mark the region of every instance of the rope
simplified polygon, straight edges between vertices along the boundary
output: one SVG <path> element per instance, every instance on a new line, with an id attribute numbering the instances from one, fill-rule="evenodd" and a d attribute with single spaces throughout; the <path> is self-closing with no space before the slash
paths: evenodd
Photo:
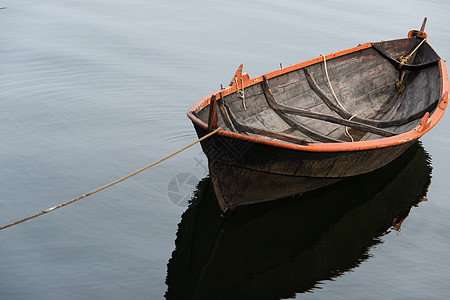
<path id="1" fill-rule="evenodd" d="M 142 168 L 128 175 L 92 191 L 83 195 L 61 204 L 52 207 L 30 216 L 22 219 L 0 227 L 0 231 L 7 228 L 24 222 L 42 215 L 50 212 L 56 209 L 60 208 L 77 201 L 87 197 L 96 193 L 112 186 L 129 178 L 150 168 L 173 156 L 202 141 L 208 138 L 216 133 L 223 128 L 220 127 L 199 139 L 184 147 L 161 159 Z"/>
<path id="2" fill-rule="evenodd" d="M 411 53 L 405 56 L 400 56 L 398 59 L 400 63 L 399 62 L 400 78 L 395 82 L 395 86 L 399 95 L 402 93 L 406 87 L 403 83 L 406 72 L 405 70 L 402 70 L 403 65 L 408 63 L 412 56 L 420 47 L 426 40 L 426 38 L 425 37 Z"/>
<path id="3" fill-rule="evenodd" d="M 244 83 L 243 77 L 241 77 L 241 91 L 239 88 L 238 84 L 237 77 L 235 77 L 236 88 L 237 88 L 236 92 L 238 95 L 238 96 L 242 98 L 242 99 L 244 110 L 246 110 L 245 98 Z"/>
<path id="4" fill-rule="evenodd" d="M 408 63 L 412 56 L 420 47 L 427 39 L 426 38 L 422 40 L 410 54 L 405 56 L 401 56 L 399 59 L 400 63 L 399 65 L 399 69 L 401 69 L 404 64 Z"/>
<path id="5" fill-rule="evenodd" d="M 341 108 L 348 113 L 351 114 L 341 103 L 337 97 L 332 86 L 328 73 L 327 68 L 326 59 L 324 54 L 320 54 L 323 58 L 325 74 L 331 91 L 336 101 Z M 354 141 L 354 140 L 350 133 L 349 134 L 348 128 L 349 127 L 345 126 L 345 135 L 349 137 L 350 138 L 353 143 Z M 357 114 L 353 115 L 352 116 L 349 120 L 351 120 L 358 115 L 355 115 Z"/>

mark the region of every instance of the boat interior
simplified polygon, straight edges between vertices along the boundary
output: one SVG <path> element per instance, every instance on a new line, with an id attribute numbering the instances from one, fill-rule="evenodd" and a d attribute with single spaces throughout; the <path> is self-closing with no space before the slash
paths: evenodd
<path id="1" fill-rule="evenodd" d="M 440 71 L 438 62 L 440 58 L 424 39 L 415 37 L 369 44 L 370 47 L 334 57 L 330 54 L 317 62 L 271 78 L 264 76 L 258 82 L 242 86 L 236 79 L 237 91 L 225 96 L 221 93 L 212 97 L 209 104 L 193 114 L 208 125 L 211 108 L 216 115 L 217 125 L 224 130 L 266 139 L 298 144 L 323 143 L 335 143 L 372 140 L 397 135 L 412 130 L 427 112 L 431 114 L 437 106 L 440 94 Z"/>

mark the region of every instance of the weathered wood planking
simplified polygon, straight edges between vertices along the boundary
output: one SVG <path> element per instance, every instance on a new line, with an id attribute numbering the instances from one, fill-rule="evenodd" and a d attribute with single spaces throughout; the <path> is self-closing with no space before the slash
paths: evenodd
<path id="1" fill-rule="evenodd" d="M 384 59 L 380 60 L 380 56 L 378 52 L 370 48 L 331 60 L 327 65 L 334 89 L 343 106 L 350 113 L 342 115 L 347 119 L 354 115 L 356 120 L 360 119 L 390 120 L 407 118 L 414 111 L 419 114 L 412 121 L 420 117 L 436 100 L 438 93 L 438 89 L 430 89 L 426 86 L 433 82 L 438 86 L 438 72 L 431 67 L 413 76 L 408 73 L 406 82 L 417 85 L 417 91 L 410 89 L 398 96 L 393 84 L 398 77 L 398 70 L 388 61 Z M 346 127 L 334 124 L 314 121 L 307 118 L 281 116 L 273 111 L 264 101 L 264 93 L 258 84 L 245 89 L 247 110 L 242 110 L 243 104 L 241 98 L 235 94 L 227 96 L 222 100 L 227 102 L 231 110 L 235 112 L 236 116 L 251 127 L 265 129 L 276 132 L 283 132 L 294 126 L 293 134 L 312 137 L 310 131 L 317 132 L 316 137 L 312 133 L 313 140 L 320 142 L 329 142 L 335 140 L 349 140 L 342 135 Z M 285 105 L 321 113 L 325 112 L 333 116 L 339 115 L 334 111 L 329 109 L 317 94 L 308 82 L 308 74 L 314 74 L 313 81 L 319 90 L 331 101 L 335 102 L 329 89 L 324 70 L 323 63 L 318 63 L 307 68 L 293 72 L 271 79 L 272 91 L 278 102 Z M 388 51 L 389 55 L 398 56 L 405 54 L 404 46 L 411 50 L 416 43 L 409 41 L 402 41 L 402 47 L 398 46 L 393 50 Z M 365 140 L 378 137 L 378 134 L 365 133 L 353 130 L 359 139 Z M 400 133 L 404 127 L 408 131 L 416 125 L 412 123 L 407 127 L 385 124 L 381 127 L 393 127 L 395 132 Z M 418 62 L 426 60 L 420 50 L 413 61 Z M 411 110 L 398 109 L 406 105 Z M 296 128 L 295 123 L 303 124 L 301 128 Z M 371 125 L 376 125 L 378 121 L 374 121 Z M 330 136 L 329 140 L 322 136 Z"/>
<path id="2" fill-rule="evenodd" d="M 422 43 L 403 70 L 398 62 L 400 56 L 407 55 L 420 44 L 420 39 L 412 38 L 376 43 L 377 50 L 368 43 L 326 56 L 328 81 L 323 56 L 296 65 L 252 79 L 246 79 L 245 96 L 245 110 L 242 97 L 228 88 L 210 95 L 219 96 L 217 122 L 224 130 L 201 143 L 203 150 L 208 157 L 210 171 L 216 193 L 225 192 L 219 197 L 222 210 L 242 204 L 263 201 L 319 187 L 341 179 L 366 173 L 386 165 L 404 152 L 439 121 L 447 107 L 448 97 L 448 78 L 444 63 L 427 43 Z M 209 106 L 215 102 L 210 98 L 192 107 L 188 113 L 200 138 L 209 132 L 207 127 Z M 240 193 L 245 199 L 238 199 L 233 196 L 245 187 L 252 188 L 260 183 L 267 187 L 256 192 Z M 401 94 L 396 90 L 395 83 L 403 72 L 405 89 Z M 337 96 L 337 101 L 331 91 L 330 82 Z M 239 183 L 232 184 L 238 176 Z M 249 173 L 254 175 L 251 181 Z"/>

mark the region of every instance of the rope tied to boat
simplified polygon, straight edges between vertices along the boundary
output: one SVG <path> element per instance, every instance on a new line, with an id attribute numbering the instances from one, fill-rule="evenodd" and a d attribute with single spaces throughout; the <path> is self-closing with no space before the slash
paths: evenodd
<path id="1" fill-rule="evenodd" d="M 41 211 L 35 214 L 19 220 L 0 227 L 0 231 L 7 228 L 24 222 L 42 215 L 50 212 L 87 197 L 96 193 L 112 186 L 148 169 L 177 154 L 206 139 L 210 137 L 215 134 L 223 128 L 220 127 L 212 131 L 201 138 L 178 150 L 162 158 L 157 161 L 150 164 L 140 169 L 121 178 L 85 194 L 71 200 Z"/>
<path id="2" fill-rule="evenodd" d="M 412 56 L 420 47 L 427 39 L 425 38 L 419 43 L 411 53 L 405 56 L 400 56 L 398 60 L 399 60 L 400 64 L 399 63 L 399 68 L 400 70 L 403 66 L 403 65 L 408 63 Z"/>
<path id="3" fill-rule="evenodd" d="M 403 56 L 398 57 L 399 65 L 398 67 L 400 71 L 401 69 L 400 77 L 395 83 L 395 86 L 399 95 L 402 93 L 406 87 L 403 83 L 405 74 L 406 74 L 406 71 L 402 69 L 403 66 L 408 63 L 414 54 L 427 39 L 425 37 L 415 48 L 410 54 Z"/>
<path id="4" fill-rule="evenodd" d="M 329 87 L 332 93 L 334 98 L 340 107 L 345 111 L 350 114 L 351 114 L 342 104 L 339 100 L 335 93 L 333 88 L 328 74 L 327 67 L 326 58 L 324 54 L 320 54 L 323 58 L 325 74 L 328 82 Z M 354 140 L 352 136 L 349 132 L 348 130 L 348 126 L 345 126 L 345 135 L 350 138 L 353 143 L 354 141 Z M 358 115 L 356 113 L 349 118 L 350 121 L 355 117 Z"/>
<path id="5" fill-rule="evenodd" d="M 237 82 L 237 77 L 235 77 L 236 91 L 237 94 L 242 100 L 244 110 L 246 110 L 245 98 L 244 81 L 243 77 L 241 77 L 241 89 L 239 89 L 238 80 Z"/>

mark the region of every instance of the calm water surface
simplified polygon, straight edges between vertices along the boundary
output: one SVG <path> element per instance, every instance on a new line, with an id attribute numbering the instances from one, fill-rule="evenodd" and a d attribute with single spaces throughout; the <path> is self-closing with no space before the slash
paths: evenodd
<path id="1" fill-rule="evenodd" d="M 367 42 L 404 37 L 409 30 L 420 27 L 423 17 L 428 16 L 427 31 L 430 43 L 444 60 L 450 58 L 450 43 L 447 20 L 450 4 L 443 1 L 314 1 L 175 1 L 109 0 L 21 1 L 3 0 L 0 4 L 0 49 L 0 221 L 2 225 L 79 196 L 142 167 L 195 140 L 196 135 L 185 113 L 192 103 L 229 81 L 241 62 L 252 77 L 286 65 Z M 183 260 L 176 254 L 167 268 L 176 243 L 182 250 L 194 243 L 176 236 L 189 231 L 189 217 L 195 209 L 189 209 L 182 219 L 187 197 L 212 202 L 214 195 L 194 197 L 194 186 L 207 184 L 207 162 L 198 145 L 179 155 L 121 184 L 62 209 L 0 232 L 0 299 L 162 299 L 167 290 L 182 288 L 175 280 L 183 271 L 178 262 Z M 272 233 L 284 237 L 288 246 L 267 259 L 281 268 L 272 281 L 273 286 L 290 286 L 286 293 L 264 293 L 268 297 L 296 297 L 300 299 L 444 299 L 450 294 L 450 206 L 448 189 L 450 138 L 450 118 L 446 117 L 422 140 L 422 157 L 416 166 L 404 166 L 401 180 L 393 172 L 363 181 L 368 189 L 375 186 L 380 190 L 366 195 L 359 189 L 340 185 L 329 190 L 329 194 L 347 193 L 359 205 L 334 208 L 336 212 L 349 212 L 328 221 L 327 230 L 315 232 L 314 223 L 286 223 L 288 230 Z M 344 245 L 362 252 L 344 265 L 324 264 L 325 276 L 309 277 L 315 287 L 304 293 L 307 280 L 291 283 L 288 278 L 304 278 L 302 257 L 296 256 L 280 263 L 276 259 L 302 247 L 296 237 L 310 234 L 312 238 L 331 234 L 352 220 L 341 216 L 384 215 L 373 199 L 392 199 L 410 200 L 405 209 L 388 216 L 406 218 L 397 232 L 383 222 L 364 238 L 375 241 L 358 244 L 357 232 L 345 226 L 356 239 Z M 419 192 L 412 192 L 430 177 L 424 164 L 427 154 L 431 157 L 432 177 L 425 201 L 410 208 Z M 250 299 L 264 291 L 261 280 L 248 285 L 246 297 Z M 243 247 L 228 265 L 231 274 L 233 262 L 246 261 L 253 253 Z M 317 243 L 322 260 L 332 262 L 324 248 L 339 253 L 339 248 Z M 323 216 L 329 213 L 327 193 L 307 196 L 324 201 Z M 179 174 L 189 174 L 190 182 L 174 191 Z M 240 219 L 225 225 L 225 233 L 252 225 L 240 227 Z M 280 207 L 305 212 L 287 200 Z M 397 186 L 379 185 L 380 180 L 390 177 Z M 218 271 L 202 275 L 212 281 L 218 275 Z M 239 238 L 231 233 L 229 240 Z"/>

